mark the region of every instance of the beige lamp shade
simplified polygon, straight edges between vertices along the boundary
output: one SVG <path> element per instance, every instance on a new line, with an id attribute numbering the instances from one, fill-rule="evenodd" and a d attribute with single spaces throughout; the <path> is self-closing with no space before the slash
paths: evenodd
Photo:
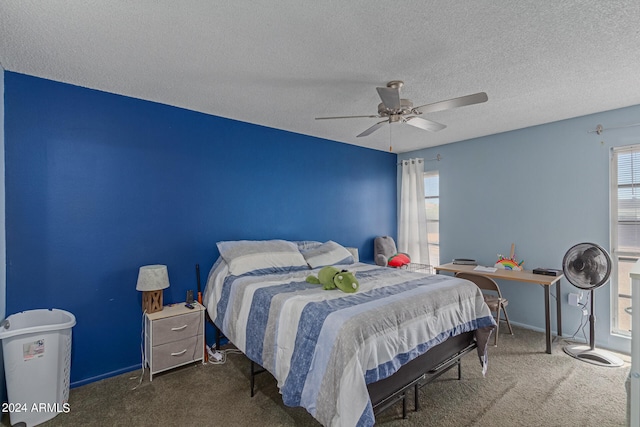
<path id="1" fill-rule="evenodd" d="M 169 282 L 167 265 L 148 265 L 140 267 L 136 288 L 136 290 L 143 292 L 142 309 L 148 313 L 152 313 L 162 310 L 163 302 L 163 295 L 162 290 L 170 286 Z"/>
<path id="2" fill-rule="evenodd" d="M 136 289 L 139 291 L 148 291 L 161 290 L 170 287 L 167 266 L 165 265 L 149 265 L 140 267 L 139 272 Z"/>

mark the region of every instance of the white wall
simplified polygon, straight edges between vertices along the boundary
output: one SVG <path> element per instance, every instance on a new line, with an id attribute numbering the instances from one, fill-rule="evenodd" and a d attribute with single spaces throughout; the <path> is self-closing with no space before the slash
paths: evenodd
<path id="1" fill-rule="evenodd" d="M 4 83 L 4 70 L 0 65 L 0 319 L 6 318 L 6 244 L 5 221 L 5 174 L 4 151 Z M 4 382 L 4 364 L 0 362 L 0 401 L 5 401 L 4 387 L 2 385 Z"/>
<path id="2" fill-rule="evenodd" d="M 4 70 L 0 66 L 0 155 L 0 318 L 4 319 L 6 315 L 6 254 L 5 211 L 5 174 L 4 151 Z"/>
<path id="3" fill-rule="evenodd" d="M 575 243 L 590 241 L 610 249 L 609 190 L 609 159 L 611 147 L 640 143 L 640 126 L 607 131 L 600 135 L 588 132 L 601 123 L 605 129 L 640 122 L 640 105 L 465 141 L 399 155 L 400 160 L 414 157 L 433 158 L 440 153 L 442 161 L 426 162 L 425 169 L 438 169 L 440 173 L 441 263 L 449 262 L 454 258 L 473 258 L 486 265 L 494 265 L 498 254 L 509 255 L 511 243 L 515 243 L 516 257 L 524 260 L 526 270 L 537 267 L 560 268 L 564 254 Z M 508 311 L 511 321 L 544 331 L 543 291 L 539 286 L 505 281 L 500 287 L 509 301 Z M 598 346 L 624 352 L 630 352 L 630 339 L 610 335 L 610 287 L 606 285 L 596 290 L 596 342 Z M 567 294 L 578 290 L 563 279 L 561 300 L 563 305 L 563 335 L 572 335 L 581 323 L 581 311 L 567 304 Z M 555 313 L 552 326 L 555 331 Z"/>

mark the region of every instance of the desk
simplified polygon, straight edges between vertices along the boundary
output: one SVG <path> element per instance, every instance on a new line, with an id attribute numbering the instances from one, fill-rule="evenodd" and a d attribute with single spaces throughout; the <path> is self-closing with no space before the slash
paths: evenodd
<path id="1" fill-rule="evenodd" d="M 498 269 L 494 272 L 483 272 L 474 270 L 475 266 L 471 265 L 460 265 L 450 263 L 435 267 L 436 274 L 442 271 L 455 273 L 458 272 L 466 272 L 481 275 L 495 279 L 515 281 L 538 284 L 544 287 L 545 309 L 546 353 L 551 354 L 551 343 L 552 345 L 550 310 L 551 299 L 550 288 L 554 283 L 556 287 L 557 332 L 557 336 L 562 336 L 561 317 L 561 296 L 560 283 L 563 275 L 555 276 L 550 276 L 535 274 L 528 270 L 517 271 Z"/>

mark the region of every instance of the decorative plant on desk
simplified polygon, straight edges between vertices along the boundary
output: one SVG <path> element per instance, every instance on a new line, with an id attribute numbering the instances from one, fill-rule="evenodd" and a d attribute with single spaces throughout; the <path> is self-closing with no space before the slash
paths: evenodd
<path id="1" fill-rule="evenodd" d="M 518 262 L 515 257 L 515 244 L 512 243 L 511 250 L 509 258 L 507 258 L 500 254 L 498 254 L 498 260 L 494 266 L 494 267 L 508 270 L 521 271 L 523 268 L 524 261 Z"/>

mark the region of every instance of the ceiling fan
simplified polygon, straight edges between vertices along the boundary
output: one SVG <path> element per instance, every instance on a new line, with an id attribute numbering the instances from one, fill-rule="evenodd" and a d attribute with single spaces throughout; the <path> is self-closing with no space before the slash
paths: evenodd
<path id="1" fill-rule="evenodd" d="M 356 118 L 385 118 L 356 136 L 363 137 L 370 135 L 381 127 L 386 123 L 392 123 L 399 122 L 408 124 L 427 131 L 436 132 L 446 128 L 446 125 L 429 120 L 418 116 L 427 113 L 451 109 L 464 106 L 486 102 L 488 99 L 486 92 L 481 92 L 447 100 L 414 107 L 412 101 L 400 98 L 400 90 L 404 86 L 404 82 L 399 80 L 395 80 L 387 83 L 386 87 L 376 87 L 377 91 L 382 101 L 378 106 L 378 115 L 347 116 L 325 117 L 317 117 L 316 120 Z"/>

